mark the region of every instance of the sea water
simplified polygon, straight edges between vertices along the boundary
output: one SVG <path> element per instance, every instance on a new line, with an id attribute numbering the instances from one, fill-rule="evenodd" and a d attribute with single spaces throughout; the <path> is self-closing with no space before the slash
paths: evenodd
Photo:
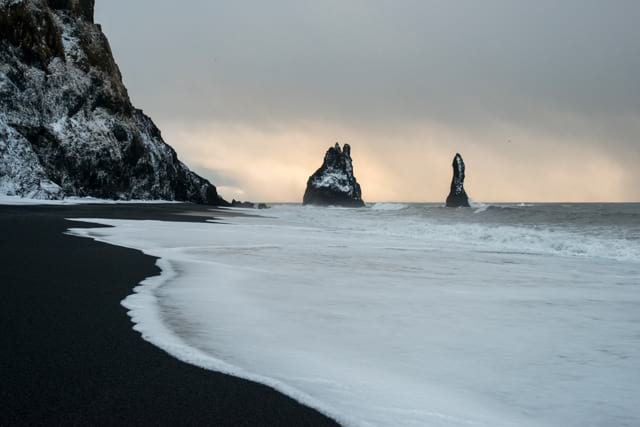
<path id="1" fill-rule="evenodd" d="M 362 209 L 319 208 L 281 205 L 255 216 L 225 218 L 215 224 L 91 219 L 114 228 L 73 230 L 74 234 L 139 249 L 158 258 L 163 275 L 145 280 L 124 303 L 142 336 L 185 362 L 265 383 L 323 412 L 346 425 L 387 426 L 640 426 L 640 205 L 475 205 L 470 209 L 447 209 L 437 205 L 378 204 Z"/>

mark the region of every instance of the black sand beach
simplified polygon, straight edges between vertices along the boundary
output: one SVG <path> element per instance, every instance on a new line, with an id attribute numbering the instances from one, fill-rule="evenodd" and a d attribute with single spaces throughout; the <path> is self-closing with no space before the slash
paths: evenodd
<path id="1" fill-rule="evenodd" d="M 108 425 L 314 426 L 337 425 L 333 421 L 266 386 L 205 370 L 180 362 L 142 339 L 132 328 L 132 323 L 120 303 L 140 281 L 159 272 L 154 259 L 140 252 L 63 234 L 68 228 L 91 227 L 95 225 L 70 222 L 64 219 L 76 217 L 201 221 L 206 220 L 207 208 L 191 205 L 157 205 L 4 206 L 0 206 L 0 401 L 0 426 L 64 425 L 69 426 Z"/>

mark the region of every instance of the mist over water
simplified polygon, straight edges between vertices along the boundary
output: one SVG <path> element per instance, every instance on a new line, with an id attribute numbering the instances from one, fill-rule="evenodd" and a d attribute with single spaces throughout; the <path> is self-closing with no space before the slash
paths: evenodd
<path id="1" fill-rule="evenodd" d="M 224 223 L 210 224 L 92 220 L 115 228 L 75 230 L 76 234 L 139 249 L 161 258 L 162 276 L 147 281 L 123 302 L 143 337 L 186 362 L 262 382 L 324 412 L 350 426 L 547 426 L 570 427 L 640 424 L 640 281 L 640 205 L 475 205 L 470 209 L 447 209 L 439 205 L 377 204 L 364 209 L 321 208 L 280 205 L 255 217 L 225 218 Z"/>

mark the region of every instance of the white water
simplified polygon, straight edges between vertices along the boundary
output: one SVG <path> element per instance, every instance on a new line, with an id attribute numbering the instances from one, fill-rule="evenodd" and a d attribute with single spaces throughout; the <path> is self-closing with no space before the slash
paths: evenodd
<path id="1" fill-rule="evenodd" d="M 52 205 L 50 206 L 67 205 L 94 204 L 164 204 L 183 203 L 185 202 L 160 200 L 140 200 L 136 199 L 128 200 L 120 200 L 102 199 L 90 197 L 67 197 L 63 199 L 42 199 L 26 197 L 4 195 L 0 188 L 0 205 L 16 206 L 29 205 Z"/>
<path id="2" fill-rule="evenodd" d="M 124 303 L 143 337 L 186 362 L 266 383 L 350 425 L 409 426 L 629 426 L 640 425 L 640 257 L 632 241 L 523 227 L 431 222 L 423 218 L 399 215 L 407 206 L 383 205 L 366 210 L 277 207 L 265 213 L 266 218 L 224 218 L 224 224 L 201 224 L 146 221 L 88 220 L 115 228 L 73 230 L 74 234 L 142 250 L 161 259 L 162 276 L 146 280 Z"/>

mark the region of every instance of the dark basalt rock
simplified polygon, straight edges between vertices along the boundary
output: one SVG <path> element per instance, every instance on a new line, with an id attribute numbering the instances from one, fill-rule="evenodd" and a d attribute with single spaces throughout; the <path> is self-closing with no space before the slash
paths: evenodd
<path id="1" fill-rule="evenodd" d="M 56 27 L 53 15 L 42 5 L 35 7 L 26 1 L 5 4 L 0 3 L 0 41 L 3 52 L 10 45 L 19 49 L 15 53 L 19 55 L 21 62 L 31 65 L 37 65 L 42 69 L 54 57 L 64 58 L 64 49 L 61 34 Z M 12 80 L 23 84 L 23 76 L 19 73 L 13 73 Z M 3 70 L 7 75 L 15 70 Z"/>
<path id="2" fill-rule="evenodd" d="M 263 203 L 257 203 L 246 201 L 238 201 L 234 199 L 233 199 L 231 203 L 231 207 L 243 208 L 252 209 L 268 209 L 269 207 L 267 204 Z"/>
<path id="3" fill-rule="evenodd" d="M 90 22 L 93 22 L 94 16 L 94 12 L 95 0 L 46 0 L 49 6 L 54 9 L 61 10 L 65 10 L 69 12 Z"/>
<path id="4" fill-rule="evenodd" d="M 453 161 L 453 175 L 450 193 L 446 201 L 446 207 L 470 207 L 467 194 L 464 189 L 465 169 L 465 164 L 460 154 L 456 154 Z"/>
<path id="5" fill-rule="evenodd" d="M 350 151 L 350 147 L 347 143 L 342 150 L 337 142 L 334 147 L 330 148 L 326 153 L 323 165 L 309 178 L 303 200 L 304 205 L 334 206 L 353 207 L 361 207 L 365 206 L 361 196 L 361 188 L 356 179 L 353 173 L 353 166 Z"/>
<path id="6" fill-rule="evenodd" d="M 210 182 L 190 171 L 178 158 L 175 151 L 165 143 L 159 130 L 149 117 L 132 105 L 107 39 L 100 26 L 94 23 L 94 0 L 0 0 L 0 193 L 26 197 L 56 199 L 72 196 L 88 196 L 113 199 L 163 199 L 228 206 Z"/>

